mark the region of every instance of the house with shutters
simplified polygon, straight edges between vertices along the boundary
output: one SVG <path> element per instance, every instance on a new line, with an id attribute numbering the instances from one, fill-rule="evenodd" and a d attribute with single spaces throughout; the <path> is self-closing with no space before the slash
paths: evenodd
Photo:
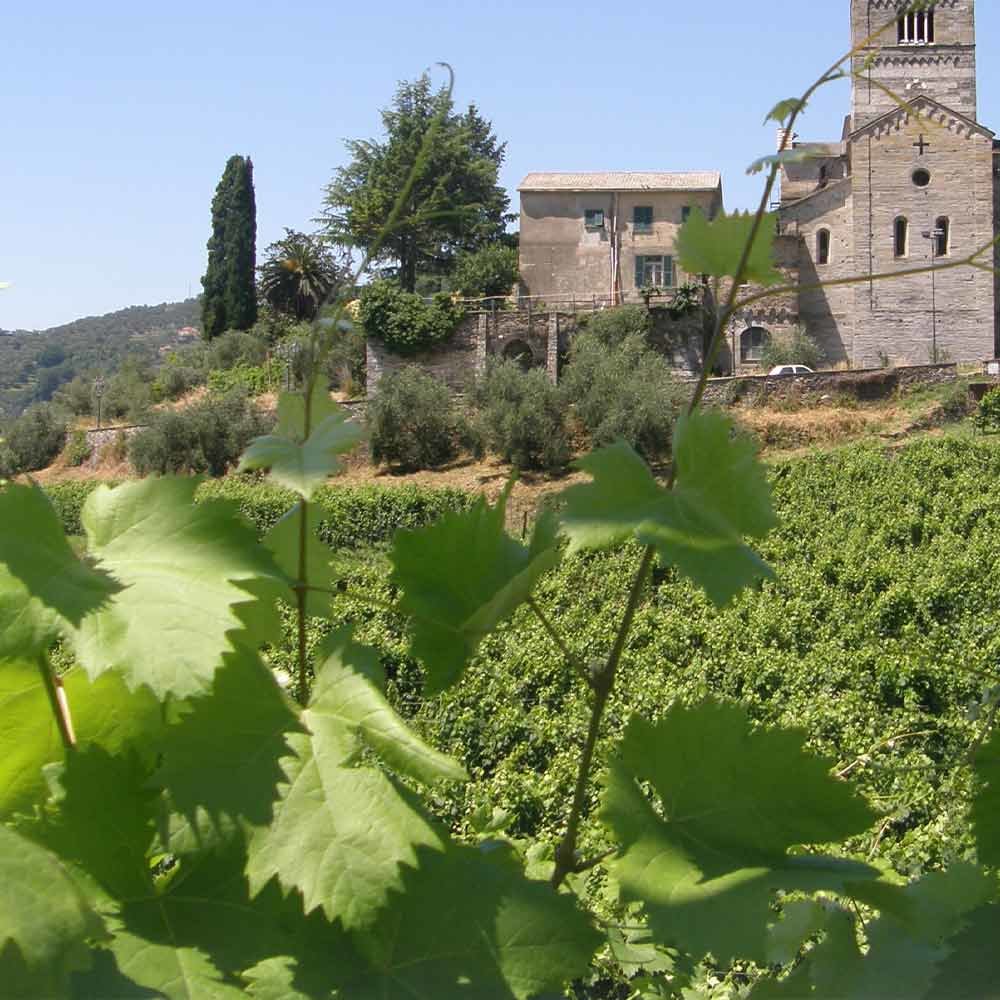
<path id="1" fill-rule="evenodd" d="M 925 11 L 902 12 L 901 0 L 845 0 L 855 52 L 851 108 L 837 141 L 810 142 L 779 133 L 779 146 L 792 154 L 781 170 L 775 261 L 798 291 L 738 313 L 726 331 L 727 368 L 754 370 L 768 341 L 800 326 L 821 346 L 828 365 L 861 368 L 942 361 L 977 362 L 1000 355 L 1000 271 L 1000 247 L 989 245 L 1000 233 L 1000 146 L 994 133 L 978 120 L 975 0 L 941 0 Z M 553 304 L 582 300 L 616 304 L 640 300 L 643 288 L 675 289 L 690 278 L 679 271 L 674 251 L 678 229 L 694 206 L 711 216 L 722 210 L 722 185 L 719 173 L 532 173 L 521 183 L 521 292 Z M 980 250 L 979 267 L 954 266 Z"/>
<path id="2" fill-rule="evenodd" d="M 606 172 L 602 173 L 531 173 L 521 182 L 520 270 L 523 294 L 550 305 L 597 303 L 603 305 L 641 301 L 641 290 L 654 289 L 666 295 L 690 279 L 678 267 L 675 250 L 677 232 L 695 206 L 711 217 L 723 209 L 722 179 L 718 172 Z"/>

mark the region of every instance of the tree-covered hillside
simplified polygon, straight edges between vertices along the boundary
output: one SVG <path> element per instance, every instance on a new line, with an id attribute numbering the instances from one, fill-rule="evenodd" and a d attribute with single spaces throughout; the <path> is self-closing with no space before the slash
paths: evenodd
<path id="1" fill-rule="evenodd" d="M 200 322 L 199 299 L 193 298 L 179 303 L 166 303 L 154 306 L 134 306 L 99 317 L 89 317 L 43 331 L 0 331 L 0 417 L 15 417 L 33 402 L 49 400 L 57 389 L 77 375 L 111 375 L 129 355 L 149 361 L 157 356 L 160 347 L 178 342 L 177 332 L 186 327 L 198 327 Z"/>

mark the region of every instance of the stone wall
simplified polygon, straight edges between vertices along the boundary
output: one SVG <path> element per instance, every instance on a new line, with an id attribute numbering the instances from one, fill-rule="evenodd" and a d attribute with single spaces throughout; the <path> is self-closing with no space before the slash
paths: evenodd
<path id="1" fill-rule="evenodd" d="M 821 372 L 803 375 L 761 376 L 710 379 L 703 400 L 710 405 L 728 406 L 745 399 L 760 401 L 780 399 L 795 395 L 806 401 L 819 401 L 821 397 L 846 393 L 861 399 L 874 399 L 885 398 L 898 389 L 910 388 L 919 385 L 943 384 L 955 382 L 957 378 L 957 366 L 952 363 L 945 364 L 834 372 Z"/>
<path id="2" fill-rule="evenodd" d="M 103 451 L 110 445 L 116 442 L 120 436 L 127 441 L 145 427 L 145 425 L 122 425 L 84 431 L 90 454 L 87 460 L 83 463 L 83 467 L 92 469 L 97 467 Z"/>

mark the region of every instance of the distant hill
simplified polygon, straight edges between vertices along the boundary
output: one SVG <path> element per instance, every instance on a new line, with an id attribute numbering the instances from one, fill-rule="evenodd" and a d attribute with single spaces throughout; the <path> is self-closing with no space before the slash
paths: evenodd
<path id="1" fill-rule="evenodd" d="M 34 402 L 48 400 L 59 387 L 77 375 L 113 374 L 128 356 L 155 361 L 161 347 L 181 342 L 177 331 L 200 326 L 200 299 L 194 298 L 177 303 L 166 303 L 154 306 L 134 306 L 99 317 L 89 317 L 43 331 L 0 331 L 0 416 L 14 417 Z"/>

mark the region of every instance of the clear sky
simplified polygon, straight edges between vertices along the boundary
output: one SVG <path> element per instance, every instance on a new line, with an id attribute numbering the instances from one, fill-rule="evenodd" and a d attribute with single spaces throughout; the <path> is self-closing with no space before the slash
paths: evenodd
<path id="1" fill-rule="evenodd" d="M 378 135 L 378 110 L 390 101 L 397 80 L 413 78 L 439 59 L 455 66 L 457 103 L 476 102 L 509 146 L 502 181 L 513 195 L 522 176 L 532 170 L 721 169 L 727 208 L 747 208 L 759 198 L 760 179 L 745 176 L 745 165 L 773 148 L 774 129 L 760 124 L 775 100 L 798 93 L 849 44 L 849 0 L 706 0 L 693 4 L 646 0 L 560 3 L 381 0 L 379 4 L 305 1 L 287 5 L 208 0 L 150 4 L 119 0 L 42 0 L 9 5 L 0 24 L 4 39 L 0 76 L 0 277 L 14 285 L 0 294 L 0 328 L 41 328 L 130 305 L 177 300 L 200 291 L 212 196 L 228 155 L 253 155 L 261 250 L 287 227 L 309 230 L 320 206 L 323 186 L 344 158 L 343 139 Z M 980 120 L 1000 130 L 1000 2 L 979 3 Z M 838 138 L 849 99 L 842 82 L 827 89 L 801 124 L 801 138 Z"/>

